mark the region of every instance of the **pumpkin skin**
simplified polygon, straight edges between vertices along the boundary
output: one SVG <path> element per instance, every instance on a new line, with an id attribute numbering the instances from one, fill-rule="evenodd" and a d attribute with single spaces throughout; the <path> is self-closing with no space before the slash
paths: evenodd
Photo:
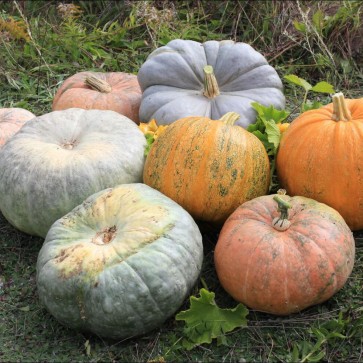
<path id="1" fill-rule="evenodd" d="M 202 43 L 189 40 L 176 39 L 153 51 L 141 67 L 138 73 L 138 79 L 143 93 L 139 114 L 141 122 L 148 122 L 152 119 L 156 119 L 159 124 L 169 124 L 181 118 L 192 116 L 204 116 L 213 119 L 218 119 L 226 113 L 232 111 L 242 115 L 236 124 L 245 128 L 256 120 L 256 111 L 251 107 L 251 102 L 255 101 L 267 106 L 272 105 L 280 109 L 284 107 L 285 101 L 282 82 L 274 68 L 270 66 L 264 57 L 247 44 L 229 40 L 219 41 L 209 41 Z M 207 97 L 204 94 L 208 77 L 203 71 L 206 64 L 213 68 L 219 94 L 213 90 Z"/>
<path id="2" fill-rule="evenodd" d="M 339 213 L 328 206 L 308 198 L 297 196 L 293 197 L 285 196 L 291 207 L 288 220 L 292 224 L 284 231 L 275 230 L 272 222 L 279 214 L 273 194 L 256 198 L 241 205 L 225 222 L 216 245 L 214 258 L 217 274 L 222 286 L 234 299 L 256 310 L 278 315 L 286 315 L 300 311 L 310 306 L 321 303 L 328 299 L 344 285 L 353 268 L 355 253 L 355 242 L 351 231 Z"/>
<path id="3" fill-rule="evenodd" d="M 301 195 L 329 205 L 340 213 L 352 230 L 363 230 L 363 99 L 343 99 L 345 106 L 350 114 L 350 118 L 346 120 L 333 120 L 334 114 L 343 112 L 343 110 L 334 111 L 333 102 L 319 109 L 305 112 L 293 121 L 282 137 L 276 160 L 276 167 L 279 180 L 283 188 L 291 195 Z"/>
<path id="4" fill-rule="evenodd" d="M 190 215 L 177 204 L 162 194 L 143 184 L 126 184 L 101 191 L 93 195 L 65 216 L 54 223 L 50 229 L 39 253 L 37 264 L 37 287 L 40 300 L 57 320 L 68 327 L 84 331 L 89 331 L 102 337 L 121 339 L 143 334 L 162 325 L 165 320 L 173 315 L 182 304 L 197 280 L 202 266 L 203 254 L 202 237 L 197 226 Z"/>
<path id="5" fill-rule="evenodd" d="M 179 120 L 169 125 L 153 144 L 146 159 L 143 176 L 144 183 L 160 191 L 175 201 L 188 211 L 194 218 L 213 223 L 223 223 L 232 212 L 241 204 L 246 201 L 267 193 L 270 180 L 270 169 L 268 156 L 263 145 L 257 137 L 238 126 L 227 124 L 220 120 L 214 120 L 204 117 L 188 117 Z"/>
<path id="6" fill-rule="evenodd" d="M 123 183 L 141 182 L 144 162 L 145 137 L 136 124 L 129 119 L 113 111 L 68 109 L 61 111 L 55 111 L 30 120 L 1 148 L 0 171 L 0 209 L 7 220 L 18 229 L 29 234 L 44 237 L 55 220 L 63 216 L 89 196 L 97 191 Z"/>
<path id="7" fill-rule="evenodd" d="M 140 119 L 138 115 L 141 99 L 141 90 L 136 76 L 131 74 L 120 72 L 110 72 L 106 73 L 94 72 L 79 72 L 66 79 L 56 93 L 53 100 L 52 111 L 73 108 L 94 109 L 105 110 L 112 110 L 121 114 L 129 118 L 138 124 Z M 97 78 L 102 84 L 97 85 Z M 87 83 L 90 78 L 91 82 Z"/>
<path id="8" fill-rule="evenodd" d="M 6 141 L 12 137 L 27 121 L 35 117 L 35 115 L 29 111 L 21 108 L 0 108 L 0 149 L 4 145 Z"/>

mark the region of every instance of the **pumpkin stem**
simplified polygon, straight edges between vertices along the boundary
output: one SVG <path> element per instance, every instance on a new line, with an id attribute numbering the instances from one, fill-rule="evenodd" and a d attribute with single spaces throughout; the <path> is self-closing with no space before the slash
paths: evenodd
<path id="1" fill-rule="evenodd" d="M 107 93 L 111 92 L 112 88 L 109 83 L 93 75 L 92 75 L 85 77 L 84 83 L 93 89 L 103 93 Z"/>
<path id="2" fill-rule="evenodd" d="M 352 119 L 351 114 L 346 104 L 344 96 L 342 92 L 338 92 L 340 93 L 337 93 L 332 96 L 333 106 L 333 112 L 332 119 L 335 121 L 348 121 Z"/>
<path id="3" fill-rule="evenodd" d="M 221 121 L 227 125 L 234 125 L 234 124 L 240 117 L 240 115 L 238 113 L 234 112 L 228 112 L 222 116 L 219 120 L 220 121 Z"/>
<path id="4" fill-rule="evenodd" d="M 219 95 L 220 94 L 218 84 L 215 76 L 214 73 L 213 67 L 209 65 L 206 65 L 203 69 L 205 78 L 204 79 L 204 93 L 203 91 L 204 96 L 208 97 L 209 98 L 213 98 Z"/>
<path id="5" fill-rule="evenodd" d="M 278 206 L 278 211 L 280 212 L 280 216 L 273 219 L 273 220 L 272 224 L 275 229 L 279 231 L 284 231 L 288 229 L 290 227 L 291 223 L 288 219 L 288 210 L 292 207 L 290 203 L 284 200 L 280 195 L 283 195 L 287 192 L 283 190 L 279 190 L 277 195 L 276 195 L 272 198 L 277 202 Z"/>

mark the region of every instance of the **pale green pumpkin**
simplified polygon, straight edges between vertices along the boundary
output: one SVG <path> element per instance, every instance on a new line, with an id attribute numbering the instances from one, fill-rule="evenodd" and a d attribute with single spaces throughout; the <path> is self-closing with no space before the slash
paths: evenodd
<path id="1" fill-rule="evenodd" d="M 145 333 L 160 326 L 167 318 L 173 315 L 187 297 L 196 281 L 201 270 L 203 255 L 202 237 L 196 224 L 190 215 L 176 203 L 161 193 L 143 184 L 126 184 L 104 190 L 91 196 L 83 203 L 52 225 L 38 256 L 37 267 L 37 286 L 40 299 L 52 315 L 63 324 L 74 329 L 91 332 L 100 336 L 118 339 L 128 338 Z"/>
<path id="2" fill-rule="evenodd" d="M 1 150 L 0 167 L 0 210 L 8 221 L 18 229 L 29 234 L 45 237 L 52 223 L 67 213 L 93 193 L 119 184 L 141 182 L 144 162 L 145 137 L 133 121 L 113 111 L 87 110 L 74 108 L 61 111 L 56 111 L 34 118 L 26 123 L 19 132 L 10 139 Z"/>

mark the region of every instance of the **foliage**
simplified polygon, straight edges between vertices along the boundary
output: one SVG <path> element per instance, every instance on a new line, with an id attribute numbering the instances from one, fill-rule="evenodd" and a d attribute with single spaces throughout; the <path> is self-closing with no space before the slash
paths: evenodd
<path id="1" fill-rule="evenodd" d="M 217 339 L 218 344 L 226 344 L 226 338 L 225 334 L 239 327 L 247 326 L 246 316 L 248 315 L 248 310 L 243 304 L 239 304 L 233 309 L 220 309 L 215 302 L 215 293 L 207 291 L 204 287 L 200 291 L 200 297 L 190 296 L 190 310 L 180 312 L 175 316 L 176 320 L 184 320 L 186 325 L 183 332 L 184 336 L 182 343 L 185 348 L 189 350 L 200 344 L 207 343 L 211 343 L 213 339 Z"/>
<path id="2" fill-rule="evenodd" d="M 363 78 L 359 63 L 362 46 L 362 1 L 272 1 L 226 0 L 146 1 L 151 8 L 147 14 L 144 0 L 113 1 L 109 0 L 67 2 L 79 7 L 77 13 L 62 15 L 58 8 L 59 0 L 17 1 L 21 14 L 13 1 L 0 0 L 0 18 L 4 21 L 13 18 L 32 38 L 31 42 L 8 35 L 16 29 L 0 30 L 0 79 L 2 86 L 0 97 L 0 107 L 23 107 L 38 115 L 49 112 L 55 92 L 64 79 L 77 72 L 85 70 L 136 72 L 152 50 L 174 38 L 191 39 L 198 41 L 229 39 L 246 42 L 262 53 L 280 75 L 297 74 L 311 84 L 322 78 L 336 89 L 343 89 L 346 97 L 361 97 Z M 292 358 L 304 359 L 314 348 L 319 339 L 312 329 L 322 329 L 325 336 L 336 330 L 346 338 L 332 338 L 322 343 L 310 357 L 324 350 L 323 362 L 359 362 L 363 354 L 362 345 L 363 319 L 362 300 L 363 236 L 357 235 L 356 263 L 351 277 L 341 291 L 325 303 L 289 317 L 280 318 L 253 311 L 248 312 L 248 326 L 228 333 L 227 345 L 206 344 L 198 345 L 193 350 L 175 349 L 184 333 L 174 319 L 167 321 L 160 329 L 142 337 L 120 342 L 109 341 L 64 328 L 38 303 L 35 282 L 35 263 L 43 240 L 20 233 L 7 223 L 0 214 L 0 361 L 34 361 L 65 362 L 74 361 L 183 362 L 187 361 L 292 362 Z M 235 306 L 235 302 L 221 288 L 213 267 L 213 250 L 219 230 L 200 224 L 206 248 L 205 264 L 202 273 L 219 306 Z M 303 86 L 286 87 L 287 110 L 291 110 L 290 118 L 295 116 L 295 109 L 300 111 L 305 92 Z M 343 311 L 344 329 L 328 329 L 325 323 L 339 319 L 338 311 Z M 328 103 L 324 95 L 310 91 L 315 97 L 313 102 Z M 148 19 L 148 14 L 155 14 L 157 18 Z"/>
<path id="3" fill-rule="evenodd" d="M 278 126 L 280 124 L 287 119 L 290 113 L 288 111 L 275 109 L 272 105 L 267 107 L 253 101 L 252 106 L 257 112 L 256 122 L 248 126 L 247 130 L 256 136 L 263 144 L 269 156 L 270 160 L 271 178 L 269 190 L 271 192 L 276 191 L 279 187 L 275 173 L 275 160 L 277 153 L 282 134 Z"/>
<path id="4" fill-rule="evenodd" d="M 308 82 L 304 79 L 292 74 L 288 75 L 284 75 L 284 79 L 289 82 L 289 83 L 303 88 L 305 93 L 304 92 L 303 100 L 301 104 L 301 113 L 309 110 L 314 109 L 320 108 L 323 104 L 315 100 L 312 102 L 307 102 L 307 96 L 309 91 L 312 91 L 316 93 L 331 94 L 336 93 L 332 85 L 325 81 L 319 82 L 313 86 Z"/>

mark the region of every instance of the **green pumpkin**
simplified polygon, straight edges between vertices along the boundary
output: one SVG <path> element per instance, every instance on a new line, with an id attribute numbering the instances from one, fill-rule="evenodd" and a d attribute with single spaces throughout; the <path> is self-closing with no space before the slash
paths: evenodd
<path id="1" fill-rule="evenodd" d="M 91 196 L 65 216 L 54 223 L 50 229 L 39 253 L 37 264 L 37 286 L 40 300 L 57 320 L 68 327 L 83 331 L 88 331 L 103 337 L 121 339 L 140 335 L 158 327 L 168 318 L 174 314 L 188 296 L 198 277 L 202 266 L 203 252 L 202 238 L 199 229 L 192 218 L 183 208 L 161 193 L 143 184 L 126 184 L 104 190 Z"/>
<path id="2" fill-rule="evenodd" d="M 0 167 L 0 209 L 6 219 L 18 229 L 29 234 L 44 237 L 52 224 L 82 202 L 86 198 L 96 192 L 106 188 L 125 183 L 141 182 L 144 163 L 145 137 L 134 122 L 114 111 L 73 109 L 56 111 L 34 118 L 26 123 L 19 132 L 10 139 L 1 150 Z"/>

